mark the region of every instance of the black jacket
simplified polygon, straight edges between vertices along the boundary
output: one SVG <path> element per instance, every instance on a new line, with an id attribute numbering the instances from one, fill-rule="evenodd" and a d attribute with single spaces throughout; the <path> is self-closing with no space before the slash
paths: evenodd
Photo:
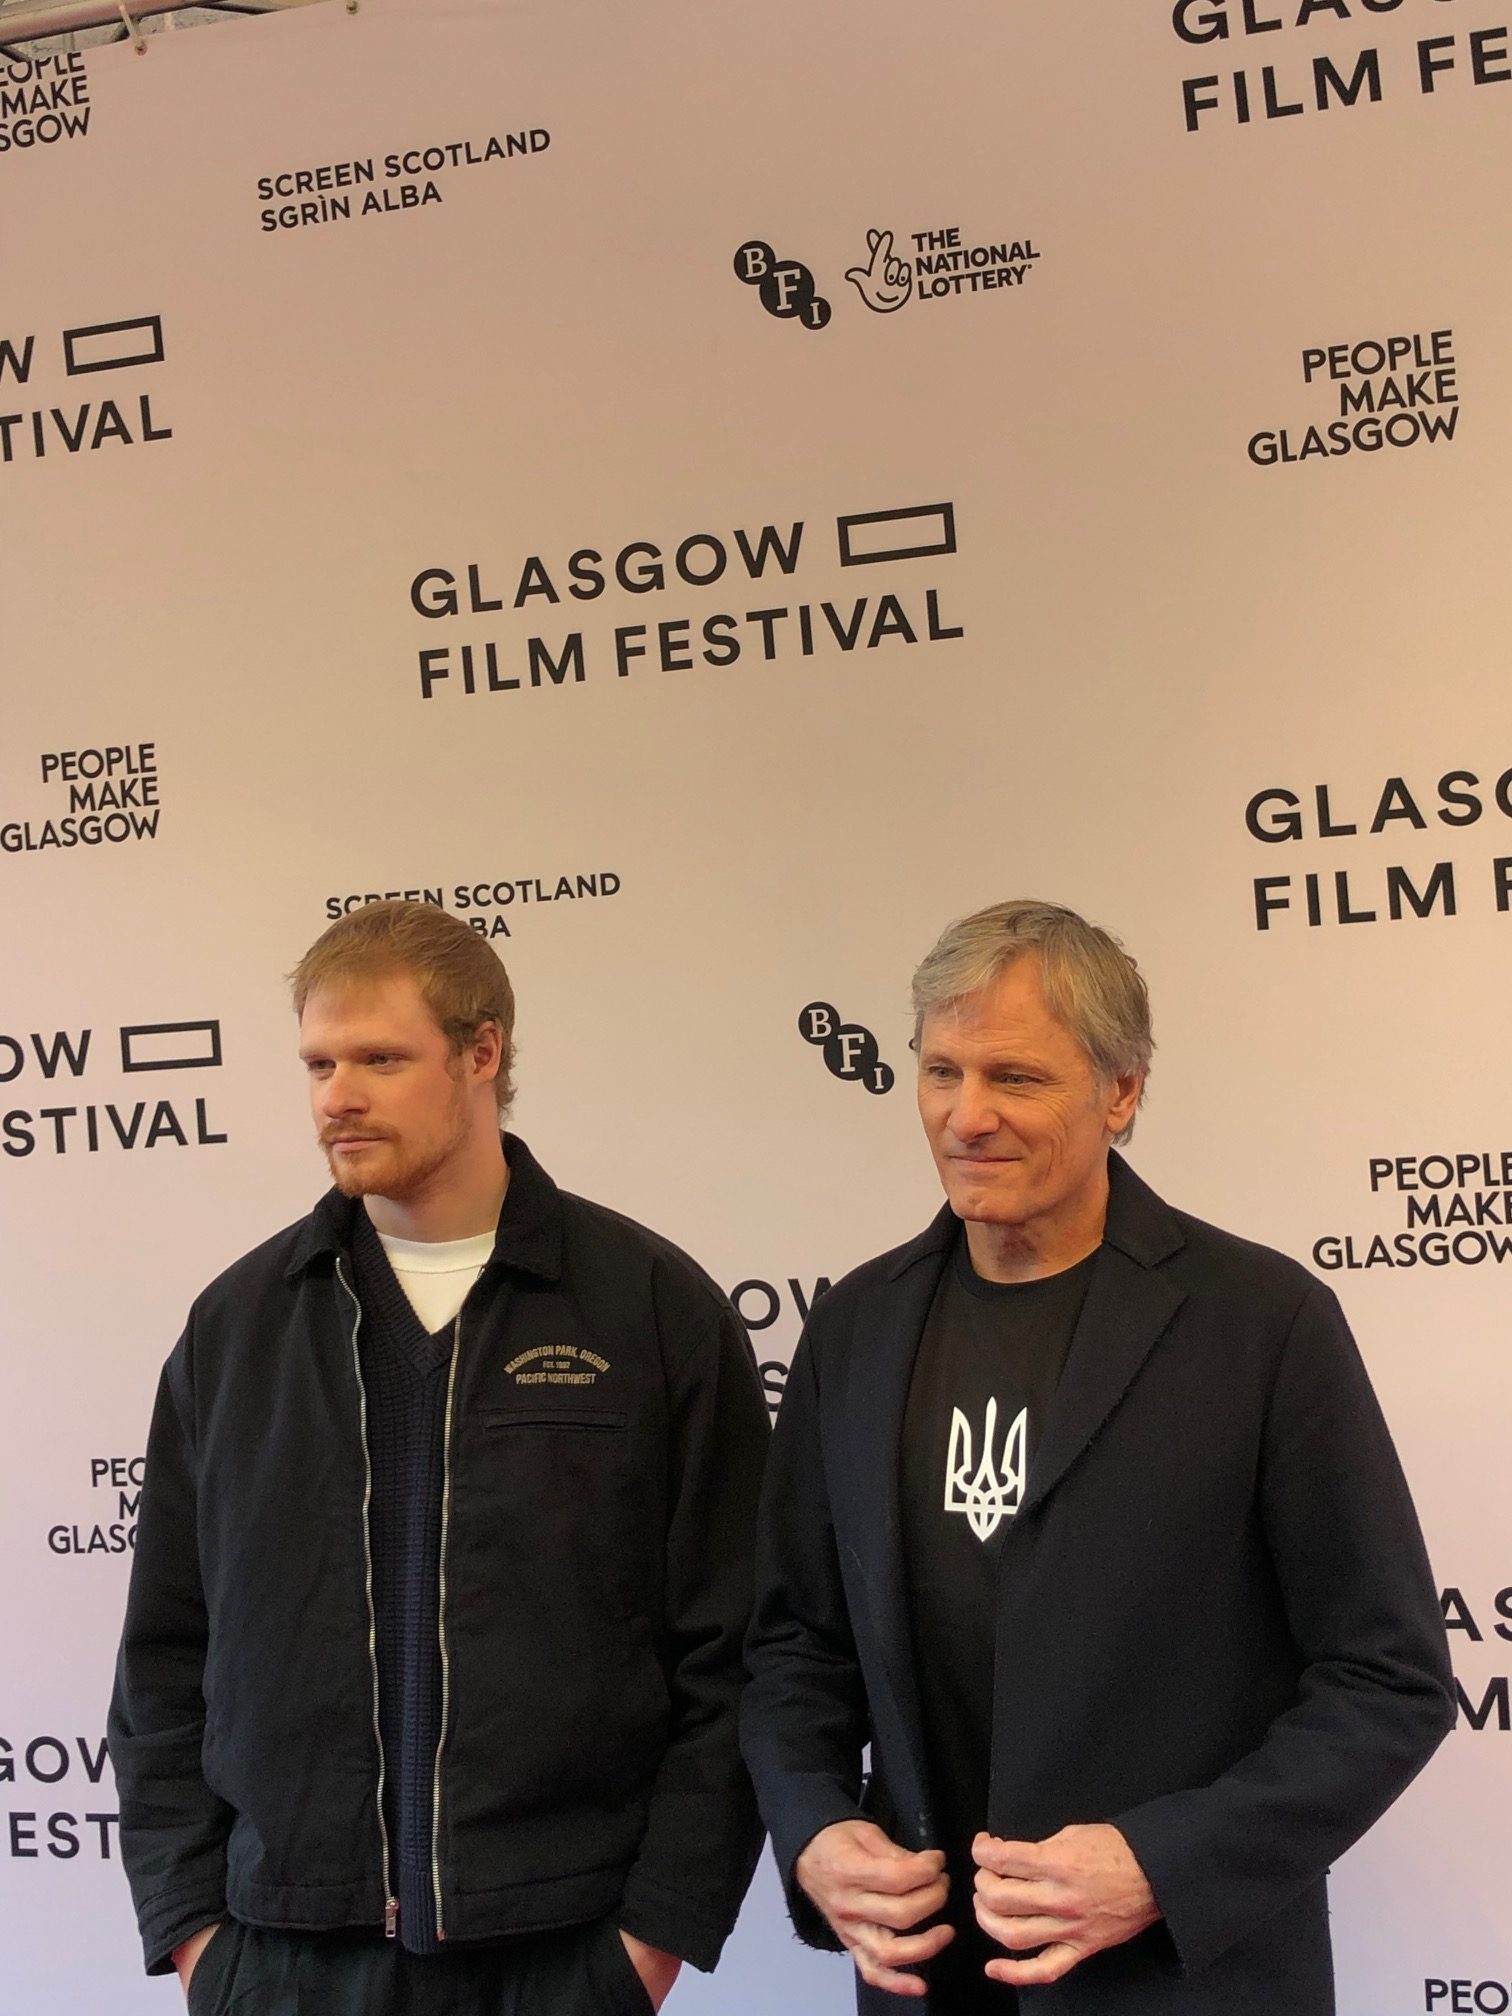
<path id="1" fill-rule="evenodd" d="M 1165 1922 L 1075 1968 L 1057 1985 L 1019 1991 L 1026 2016 L 1322 2016 L 1334 2007 L 1324 1874 L 1420 1770 L 1455 1716 L 1445 1636 L 1419 1529 L 1386 1427 L 1334 1295 L 1291 1260 L 1170 1210 L 1114 1155 L 1104 1243 L 1000 1567 L 988 1827 L 997 1837 L 1039 1840 L 1074 1822 L 1110 1821 L 1121 1829 L 1151 1883 Z M 822 1826 L 866 1814 L 908 1848 L 936 1845 L 913 1668 L 899 1517 L 898 1450 L 913 1359 L 958 1223 L 946 1209 L 920 1238 L 847 1276 L 813 1310 L 787 1386 L 767 1474 L 743 1724 L 745 1747 L 799 1931 L 814 1944 L 835 1944 L 793 1877 L 795 1859 Z M 898 1999 L 860 1987 L 863 2010 L 894 2010 Z M 871 1740 L 873 1777 L 863 1790 L 861 1755 Z"/>
<path id="2" fill-rule="evenodd" d="M 735 1735 L 755 1505 L 767 1437 L 767 1413 L 745 1333 L 717 1288 L 678 1250 L 627 1219 L 558 1190 L 517 1138 L 509 1137 L 510 1187 L 493 1255 L 457 1324 L 443 1562 L 446 1701 L 436 1832 L 440 1906 L 448 1941 L 478 1940 L 577 1924 L 613 1912 L 626 1930 L 705 1969 L 713 1967 L 749 1881 L 761 1838 Z M 383 1924 L 390 1887 L 382 1822 L 366 1522 L 367 1466 L 349 1251 L 353 1205 L 333 1191 L 311 1215 L 237 1262 L 198 1299 L 159 1384 L 108 1739 L 120 1790 L 122 1855 L 133 1887 L 149 1972 L 167 1972 L 174 1945 L 227 1910 L 252 1925 L 310 1930 Z"/>

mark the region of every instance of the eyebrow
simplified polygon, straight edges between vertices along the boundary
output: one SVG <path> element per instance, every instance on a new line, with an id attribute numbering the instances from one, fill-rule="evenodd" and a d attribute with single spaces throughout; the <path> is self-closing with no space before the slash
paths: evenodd
<path id="1" fill-rule="evenodd" d="M 414 1046 L 396 1038 L 375 1037 L 346 1044 L 344 1048 L 351 1054 L 373 1053 L 396 1054 L 412 1054 Z M 307 1061 L 330 1056 L 337 1046 L 327 1046 L 300 1044 L 297 1054 L 300 1060 Z"/>

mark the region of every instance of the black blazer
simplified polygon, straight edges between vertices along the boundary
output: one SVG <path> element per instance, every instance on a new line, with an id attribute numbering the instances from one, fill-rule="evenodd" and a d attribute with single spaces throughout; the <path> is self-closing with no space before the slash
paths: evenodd
<path id="1" fill-rule="evenodd" d="M 1455 1718 L 1445 1633 L 1421 1535 L 1389 1434 L 1335 1296 L 1294 1261 L 1171 1210 L 1114 1154 L 1105 1239 L 1000 1569 L 988 1826 L 998 1837 L 1040 1839 L 1073 1822 L 1110 1821 L 1121 1829 L 1151 1883 L 1165 1919 L 1138 1939 L 1085 1961 L 1055 1986 L 1020 1991 L 1025 2012 L 1166 2012 L 1212 2016 L 1324 2016 L 1334 2008 L 1324 1875 L 1422 1767 Z M 822 1826 L 870 1815 L 905 1847 L 936 1846 L 914 1674 L 899 1509 L 899 1449 L 911 1369 L 937 1282 L 960 1226 L 947 1207 L 919 1238 L 846 1276 L 814 1309 L 792 1367 L 767 1471 L 742 1739 L 800 1935 L 816 1946 L 837 1944 L 793 1878 L 794 1861 Z M 906 2006 L 857 1980 L 860 2008 L 877 2016 Z"/>

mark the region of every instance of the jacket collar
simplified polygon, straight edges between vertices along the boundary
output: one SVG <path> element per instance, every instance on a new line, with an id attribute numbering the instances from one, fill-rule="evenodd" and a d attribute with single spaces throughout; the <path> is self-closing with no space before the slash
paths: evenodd
<path id="1" fill-rule="evenodd" d="M 1186 1242 L 1178 1217 L 1162 1199 L 1140 1178 L 1120 1154 L 1113 1150 L 1109 1156 L 1109 1201 L 1103 1244 L 1115 1248 L 1143 1268 L 1154 1268 L 1177 1252 Z"/>
<path id="2" fill-rule="evenodd" d="M 1123 1397 L 1184 1300 L 1186 1294 L 1158 1269 L 1186 1243 L 1177 1217 L 1116 1152 L 1109 1159 L 1110 1195 L 1103 1239 L 1061 1377 L 1047 1413 L 1038 1451 L 1032 1456 L 1027 1489 L 1019 1509 L 1016 1526 L 1044 1499 L 1083 1453 Z"/>
<path id="3" fill-rule="evenodd" d="M 562 1196 L 557 1186 L 518 1136 L 506 1133 L 503 1144 L 510 1178 L 489 1267 L 507 1268 L 553 1284 L 561 1281 L 564 1237 Z M 360 1200 L 346 1198 L 334 1187 L 323 1196 L 302 1226 L 285 1274 L 291 1283 L 322 1262 L 350 1253 Z"/>

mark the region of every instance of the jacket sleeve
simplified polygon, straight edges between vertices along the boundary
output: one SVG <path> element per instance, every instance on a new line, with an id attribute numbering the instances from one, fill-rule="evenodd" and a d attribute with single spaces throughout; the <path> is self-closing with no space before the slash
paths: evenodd
<path id="1" fill-rule="evenodd" d="M 763 1833 L 738 1745 L 738 1701 L 744 1678 L 742 1640 L 750 1612 L 755 1514 L 769 1436 L 767 1409 L 749 1340 L 733 1311 L 723 1304 L 711 1319 L 700 1311 L 692 1350 L 668 1364 L 670 1427 L 663 1662 L 670 1698 L 668 1743 L 653 1789 L 647 1829 L 623 1892 L 618 1921 L 630 1934 L 711 1971 L 738 1913 L 759 1856 Z"/>
<path id="2" fill-rule="evenodd" d="M 1285 1907 L 1368 1829 L 1424 1765 L 1455 1719 L 1447 1640 L 1421 1532 L 1386 1425 L 1337 1300 L 1315 1282 L 1297 1311 L 1278 1363 L 1261 1444 L 1260 1508 L 1281 1597 L 1302 1665 L 1296 1703 L 1274 1721 L 1262 1742 L 1211 1785 L 1158 1797 L 1114 1818 L 1154 1889 L 1185 1973 L 1195 1973 Z"/>
<path id="3" fill-rule="evenodd" d="M 823 1471 L 819 1398 L 811 1322 L 793 1360 L 774 1435 L 758 1530 L 756 1607 L 746 1650 L 751 1677 L 742 1706 L 742 1739 L 796 1930 L 807 1944 L 840 1952 L 841 1943 L 796 1880 L 795 1863 L 814 1835 L 835 1822 L 866 1817 L 860 1804 L 862 1755 L 870 1734 L 862 1674 L 849 1621 Z"/>
<path id="4" fill-rule="evenodd" d="M 127 1607 L 108 1722 L 108 1744 L 119 1792 L 121 1852 L 133 1895 L 149 1975 L 170 1972 L 172 1949 L 226 1911 L 226 1848 L 233 1812 L 205 1783 L 201 1758 L 205 1719 L 203 1680 L 208 1633 L 196 1538 L 196 1488 L 186 1334 L 163 1370 L 151 1425 Z"/>

